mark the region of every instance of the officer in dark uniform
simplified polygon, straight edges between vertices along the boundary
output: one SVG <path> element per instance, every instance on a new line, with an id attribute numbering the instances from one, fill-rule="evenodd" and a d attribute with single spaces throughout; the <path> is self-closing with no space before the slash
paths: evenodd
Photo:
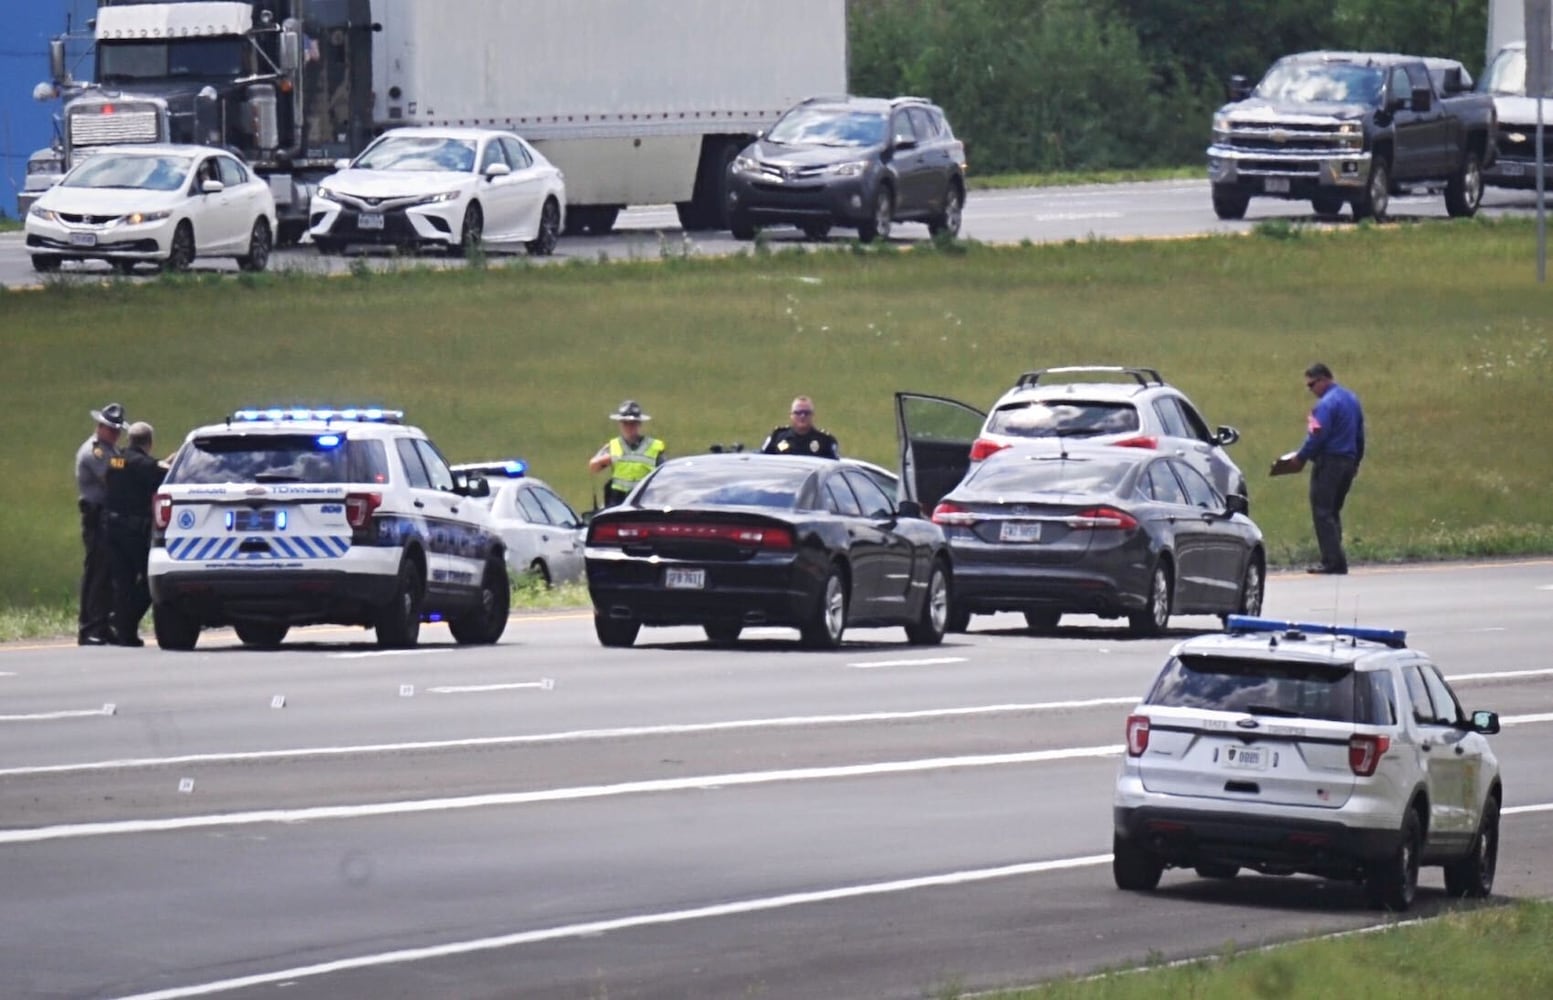
<path id="1" fill-rule="evenodd" d="M 84 555 L 78 622 L 78 644 L 83 645 L 103 645 L 111 642 L 110 619 L 112 596 L 109 550 L 105 519 L 106 476 L 110 460 L 119 456 L 117 445 L 125 425 L 124 407 L 117 403 L 113 403 L 89 413 L 96 424 L 95 433 L 83 443 L 76 453 L 75 468 Z"/>
<path id="2" fill-rule="evenodd" d="M 165 477 L 165 469 L 150 453 L 153 443 L 153 428 L 149 423 L 137 422 L 128 427 L 128 448 L 120 455 L 110 459 L 107 477 L 106 519 L 111 556 L 113 591 L 113 643 L 135 647 L 145 645 L 138 635 L 140 622 L 151 602 L 147 578 L 152 528 L 152 508 L 155 496 Z"/>
<path id="3" fill-rule="evenodd" d="M 798 396 L 792 402 L 789 425 L 774 428 L 759 450 L 766 454 L 780 454 L 805 455 L 835 459 L 840 459 L 839 443 L 836 438 L 824 430 L 814 426 L 814 405 L 808 396 Z"/>
<path id="4" fill-rule="evenodd" d="M 1330 368 L 1319 361 L 1305 370 L 1306 388 L 1318 398 L 1307 419 L 1307 435 L 1300 449 L 1290 457 L 1287 470 L 1297 472 L 1308 462 L 1313 466 L 1309 486 L 1309 502 L 1321 561 L 1306 571 L 1318 574 L 1347 574 L 1348 565 L 1343 543 L 1341 512 L 1364 457 L 1366 442 L 1363 410 L 1355 393 L 1337 382 Z"/>

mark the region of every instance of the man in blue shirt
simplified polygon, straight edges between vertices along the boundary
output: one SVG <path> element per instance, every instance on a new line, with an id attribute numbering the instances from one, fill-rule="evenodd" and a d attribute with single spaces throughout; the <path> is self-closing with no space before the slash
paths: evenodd
<path id="1" fill-rule="evenodd" d="M 1347 574 L 1348 567 L 1342 541 L 1341 511 L 1365 453 L 1365 431 L 1362 407 L 1354 393 L 1337 383 L 1330 368 L 1318 361 L 1305 370 L 1306 386 L 1318 399 L 1307 420 L 1307 437 L 1295 457 L 1295 463 L 1302 467 L 1307 461 L 1313 465 L 1309 486 L 1309 499 L 1321 562 L 1308 568 L 1308 572 L 1322 574 Z"/>

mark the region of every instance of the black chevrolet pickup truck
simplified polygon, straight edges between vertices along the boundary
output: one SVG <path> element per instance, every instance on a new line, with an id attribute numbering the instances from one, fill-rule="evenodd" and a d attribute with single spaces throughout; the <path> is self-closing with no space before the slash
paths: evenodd
<path id="1" fill-rule="evenodd" d="M 1242 219 L 1253 195 L 1310 201 L 1318 215 L 1336 215 L 1347 202 L 1357 219 L 1384 219 L 1392 192 L 1422 186 L 1443 187 L 1450 216 L 1474 215 L 1482 196 L 1484 167 L 1495 155 L 1496 122 L 1493 101 L 1485 94 L 1472 93 L 1472 79 L 1456 61 L 1391 54 L 1342 52 L 1314 52 L 1288 56 L 1275 63 L 1253 91 L 1240 76 L 1231 80 L 1231 101 L 1214 115 L 1212 144 L 1207 151 L 1214 210 L 1221 219 Z"/>

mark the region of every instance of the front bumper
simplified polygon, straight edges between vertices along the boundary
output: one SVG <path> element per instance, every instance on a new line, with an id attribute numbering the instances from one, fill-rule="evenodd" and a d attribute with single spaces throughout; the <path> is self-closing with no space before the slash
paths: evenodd
<path id="1" fill-rule="evenodd" d="M 1505 188 L 1534 189 L 1537 184 L 1537 165 L 1535 156 L 1508 155 L 1502 152 L 1492 165 L 1483 170 L 1483 179 L 1486 184 Z M 1544 189 L 1553 187 L 1553 169 L 1544 160 Z M 1553 147 L 1544 152 L 1545 158 L 1553 156 Z"/>
<path id="2" fill-rule="evenodd" d="M 164 259 L 169 255 L 173 233 L 179 220 L 173 218 L 134 225 L 83 225 L 44 219 L 29 213 L 25 218 L 26 247 L 30 252 L 50 254 L 65 258 L 85 259 L 152 261 Z"/>
<path id="3" fill-rule="evenodd" d="M 1320 152 L 1245 150 L 1219 144 L 1208 147 L 1208 177 L 1213 184 L 1251 194 L 1302 200 L 1337 189 L 1358 192 L 1368 183 L 1372 154 L 1360 150 Z"/>
<path id="4" fill-rule="evenodd" d="M 734 172 L 728 186 L 728 208 L 730 213 L 742 214 L 756 224 L 769 225 L 786 223 L 796 225 L 825 221 L 847 226 L 855 226 L 870 219 L 878 186 L 876 171 L 867 171 L 861 175 L 850 177 L 827 177 L 779 182 L 766 176 Z"/>
<path id="5" fill-rule="evenodd" d="M 310 204 L 309 231 L 314 239 L 339 243 L 403 246 L 409 247 L 429 245 L 449 246 L 457 243 L 461 233 L 466 204 L 464 199 L 410 207 L 386 208 L 381 211 L 364 210 L 315 194 Z"/>

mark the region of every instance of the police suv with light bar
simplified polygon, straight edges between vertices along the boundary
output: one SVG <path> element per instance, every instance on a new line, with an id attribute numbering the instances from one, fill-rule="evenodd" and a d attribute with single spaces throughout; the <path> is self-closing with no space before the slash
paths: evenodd
<path id="1" fill-rule="evenodd" d="M 243 643 L 267 648 L 280 644 L 291 626 L 326 623 L 371 627 L 384 647 L 414 647 L 422 621 L 446 620 L 459 643 L 496 643 L 505 629 L 510 597 L 503 544 L 479 498 L 490 492 L 483 477 L 455 473 L 422 430 L 403 424 L 403 412 L 376 408 L 336 409 L 278 408 L 239 410 L 223 422 L 193 430 L 177 454 L 153 506 L 154 544 L 149 566 L 155 633 L 161 649 L 193 649 L 204 626 L 232 625 Z"/>
<path id="2" fill-rule="evenodd" d="M 1403 631 L 1324 625 L 1230 615 L 1226 633 L 1194 638 L 1177 645 L 1151 689 L 1126 722 L 1126 749 L 1115 790 L 1113 874 L 1119 889 L 1152 891 L 1167 867 L 1193 868 L 1204 878 L 1232 878 L 1242 867 L 1277 876 L 1298 873 L 1363 882 L 1373 905 L 1399 911 L 1413 904 L 1420 865 L 1442 866 L 1449 895 L 1482 898 L 1491 892 L 1497 862 L 1499 819 L 1503 793 L 1498 763 L 1485 737 L 1499 731 L 1499 717 L 1489 710 L 1466 714 L 1429 656 L 1406 647 Z"/>

